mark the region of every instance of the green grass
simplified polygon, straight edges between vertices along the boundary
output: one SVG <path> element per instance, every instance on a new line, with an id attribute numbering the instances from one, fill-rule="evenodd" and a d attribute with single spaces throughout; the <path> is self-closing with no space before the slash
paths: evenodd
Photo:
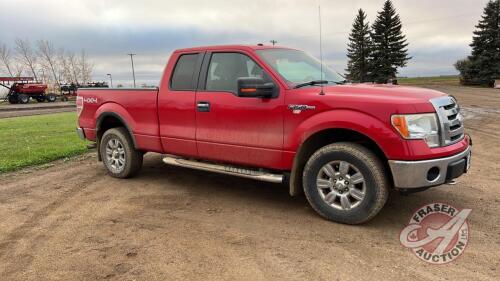
<path id="1" fill-rule="evenodd" d="M 77 124 L 77 117 L 75 112 L 22 117 L 8 118 L 0 119 L 0 173 L 16 170 L 25 167 L 46 163 L 58 159 L 72 156 L 84 153 L 87 150 L 85 142 L 79 139 L 75 131 Z"/>
<path id="2" fill-rule="evenodd" d="M 397 79 L 399 84 L 404 85 L 453 85 L 457 86 L 460 85 L 458 76 L 436 76 L 434 77 L 425 77 L 403 78 L 399 78 Z"/>

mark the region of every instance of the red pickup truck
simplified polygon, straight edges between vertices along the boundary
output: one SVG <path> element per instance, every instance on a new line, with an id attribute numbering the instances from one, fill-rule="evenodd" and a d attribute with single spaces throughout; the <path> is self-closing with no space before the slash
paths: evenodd
<path id="1" fill-rule="evenodd" d="M 304 192 L 312 207 L 325 219 L 350 224 L 364 223 L 374 217 L 384 206 L 391 188 L 410 193 L 449 182 L 467 172 L 470 165 L 472 139 L 465 134 L 460 109 L 455 98 L 434 90 L 379 84 L 350 84 L 330 69 L 303 51 L 281 47 L 236 45 L 191 48 L 178 50 L 171 54 L 158 89 L 78 89 L 77 106 L 79 118 L 77 132 L 81 138 L 95 142 L 98 149 L 98 156 L 111 176 L 119 178 L 133 177 L 141 168 L 144 152 L 162 153 L 166 164 L 210 171 L 288 185 L 291 196 Z"/>

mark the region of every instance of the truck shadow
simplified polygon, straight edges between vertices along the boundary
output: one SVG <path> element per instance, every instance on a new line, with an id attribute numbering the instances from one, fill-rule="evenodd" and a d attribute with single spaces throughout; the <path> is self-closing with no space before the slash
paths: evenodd
<path id="1" fill-rule="evenodd" d="M 274 184 L 236 177 L 178 167 L 168 166 L 162 163 L 161 155 L 149 153 L 145 158 L 144 168 L 136 180 L 141 181 L 153 181 L 162 186 L 165 190 L 189 194 L 190 200 L 212 200 L 214 205 L 225 206 L 237 205 L 243 208 L 260 208 L 262 212 L 269 216 L 278 216 L 284 219 L 292 220 L 298 218 L 312 223 L 316 222 L 331 223 L 319 217 L 309 205 L 304 195 L 291 197 L 288 192 L 288 187 L 282 184 Z M 407 196 L 402 195 L 395 191 L 391 191 L 387 204 L 377 216 L 369 222 L 362 225 L 351 227 L 392 229 L 397 232 L 407 223 L 415 210 L 424 205 L 435 202 L 447 202 L 458 207 L 464 206 L 450 195 L 449 189 L 458 187 L 443 186 L 419 193 L 411 194 Z"/>

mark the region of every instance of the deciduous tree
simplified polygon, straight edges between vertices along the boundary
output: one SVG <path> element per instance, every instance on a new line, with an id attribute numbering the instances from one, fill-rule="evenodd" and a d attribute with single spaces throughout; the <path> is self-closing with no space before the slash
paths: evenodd
<path id="1" fill-rule="evenodd" d="M 93 65 L 91 63 L 88 59 L 86 52 L 82 50 L 78 59 L 78 66 L 80 73 L 80 79 L 83 83 L 87 83 L 91 82 L 91 77 Z"/>
<path id="2" fill-rule="evenodd" d="M 37 49 L 39 57 L 41 58 L 42 64 L 45 69 L 49 70 L 52 76 L 54 82 L 58 85 L 60 84 L 58 73 L 59 64 L 57 60 L 57 53 L 56 49 L 52 43 L 46 40 L 41 40 L 37 41 Z"/>
<path id="3" fill-rule="evenodd" d="M 18 38 L 15 41 L 15 45 L 16 45 L 15 49 L 20 59 L 26 67 L 30 70 L 33 75 L 34 79 L 37 80 L 37 66 L 38 58 L 36 53 L 33 49 L 30 42 L 27 39 L 25 40 Z"/>
<path id="4" fill-rule="evenodd" d="M 8 74 L 12 77 L 14 77 L 14 75 L 12 63 L 12 58 L 10 50 L 5 44 L 2 44 L 0 47 L 0 59 L 4 67 L 7 71 Z"/>

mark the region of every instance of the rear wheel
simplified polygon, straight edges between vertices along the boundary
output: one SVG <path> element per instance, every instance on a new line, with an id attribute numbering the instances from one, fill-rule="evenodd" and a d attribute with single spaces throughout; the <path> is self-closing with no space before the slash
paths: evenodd
<path id="1" fill-rule="evenodd" d="M 25 104 L 29 102 L 29 96 L 25 94 L 19 94 L 18 99 L 20 103 Z"/>
<path id="2" fill-rule="evenodd" d="M 18 95 L 9 95 L 8 99 L 9 103 L 14 104 L 18 104 L 19 102 Z"/>
<path id="3" fill-rule="evenodd" d="M 304 192 L 309 202 L 315 211 L 326 219 L 347 224 L 360 224 L 373 218 L 382 208 L 387 201 L 389 184 L 382 163 L 371 151 L 360 145 L 352 143 L 334 143 L 320 149 L 312 155 L 305 166 L 303 176 Z"/>
<path id="4" fill-rule="evenodd" d="M 132 177 L 138 173 L 142 166 L 143 158 L 143 154 L 139 151 L 135 149 L 132 141 L 126 129 L 121 127 L 119 128 L 113 128 L 106 131 L 100 141 L 100 154 L 103 160 L 105 167 L 110 175 L 117 178 L 127 178 Z"/>

